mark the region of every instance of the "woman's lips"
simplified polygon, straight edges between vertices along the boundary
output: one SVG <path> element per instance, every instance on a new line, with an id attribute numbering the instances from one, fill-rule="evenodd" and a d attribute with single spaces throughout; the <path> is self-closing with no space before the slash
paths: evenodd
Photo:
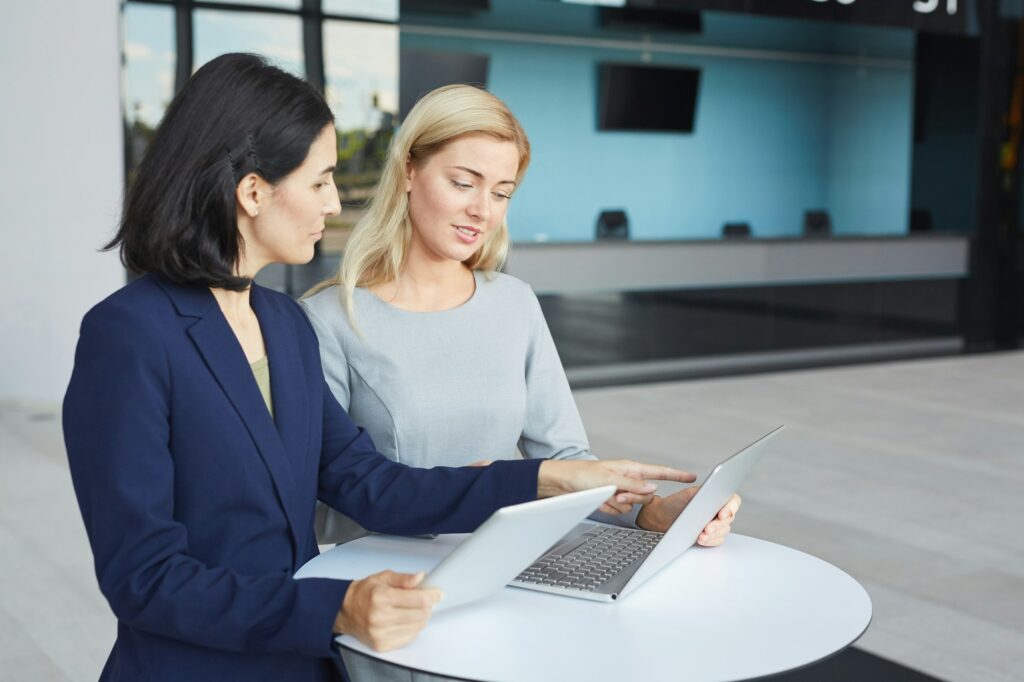
<path id="1" fill-rule="evenodd" d="M 468 226 L 454 225 L 455 231 L 458 237 L 465 243 L 473 243 L 478 239 L 481 232 L 480 230 Z"/>

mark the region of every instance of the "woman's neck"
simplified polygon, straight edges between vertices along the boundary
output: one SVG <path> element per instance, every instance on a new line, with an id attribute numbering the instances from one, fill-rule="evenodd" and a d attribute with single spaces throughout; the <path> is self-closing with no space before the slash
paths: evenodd
<path id="1" fill-rule="evenodd" d="M 230 321 L 235 320 L 244 320 L 249 318 L 253 314 L 250 302 L 250 289 L 246 289 L 242 291 L 236 291 L 220 288 L 211 288 L 211 291 L 225 317 Z"/>
<path id="2" fill-rule="evenodd" d="M 230 321 L 247 321 L 253 319 L 255 315 L 251 307 L 250 296 L 251 286 L 241 291 L 210 287 L 212 292 L 224 316 Z M 243 248 L 235 267 L 235 276 L 247 278 L 251 282 L 265 263 L 256 259 L 249 253 L 247 248 Z"/>
<path id="3" fill-rule="evenodd" d="M 250 304 L 250 290 L 238 291 L 232 291 L 220 288 L 210 288 L 228 324 L 235 335 L 249 363 L 253 363 L 265 357 L 267 353 L 259 321 Z"/>
<path id="4" fill-rule="evenodd" d="M 461 262 L 445 259 L 430 259 L 418 257 L 414 252 L 409 254 L 399 273 L 397 280 L 370 288 L 378 297 L 399 308 L 419 312 L 431 312 L 451 309 L 465 303 L 475 292 L 475 279 L 471 270 Z"/>

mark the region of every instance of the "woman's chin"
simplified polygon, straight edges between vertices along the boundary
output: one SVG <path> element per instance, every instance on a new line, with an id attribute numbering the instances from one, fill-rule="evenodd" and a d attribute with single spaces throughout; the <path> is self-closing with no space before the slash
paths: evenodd
<path id="1" fill-rule="evenodd" d="M 482 244 L 467 245 L 463 244 L 454 245 L 442 254 L 446 259 L 462 263 L 476 256 L 482 247 Z"/>
<path id="2" fill-rule="evenodd" d="M 312 261 L 315 254 L 315 250 L 312 245 L 308 249 L 304 249 L 288 255 L 288 257 L 280 262 L 286 265 L 305 265 Z"/>

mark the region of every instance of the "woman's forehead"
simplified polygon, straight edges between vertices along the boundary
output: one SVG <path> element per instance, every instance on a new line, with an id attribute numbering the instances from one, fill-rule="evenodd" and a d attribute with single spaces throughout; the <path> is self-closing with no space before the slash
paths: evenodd
<path id="1" fill-rule="evenodd" d="M 509 176 L 501 179 L 514 179 L 519 161 L 518 149 L 513 142 L 501 140 L 485 134 L 472 134 L 458 137 L 447 144 L 430 160 L 444 166 L 459 166 L 471 168 L 487 176 L 495 175 Z"/>
<path id="2" fill-rule="evenodd" d="M 335 166 L 337 159 L 337 137 L 333 126 L 328 126 L 315 138 L 303 163 L 303 168 L 319 174 L 326 168 Z"/>

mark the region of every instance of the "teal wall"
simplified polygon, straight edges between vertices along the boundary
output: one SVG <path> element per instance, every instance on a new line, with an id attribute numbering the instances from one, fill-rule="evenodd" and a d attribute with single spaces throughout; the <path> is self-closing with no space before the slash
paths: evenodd
<path id="1" fill-rule="evenodd" d="M 850 67 L 832 67 L 829 71 L 829 105 L 825 118 L 828 134 L 828 143 L 826 148 L 825 199 L 824 206 L 831 212 L 835 233 L 879 235 L 907 233 L 909 226 L 913 121 L 913 74 L 908 72 Z"/>
<path id="2" fill-rule="evenodd" d="M 724 222 L 749 221 L 756 237 L 799 236 L 805 209 L 830 210 L 836 234 L 902 234 L 908 229 L 913 79 L 913 34 L 908 31 L 706 13 L 701 36 L 657 35 L 655 41 L 733 49 L 733 56 L 651 53 L 649 64 L 699 67 L 702 72 L 694 134 L 596 131 L 597 65 L 600 61 L 644 62 L 640 51 L 545 44 L 486 37 L 424 35 L 415 28 L 426 24 L 510 32 L 635 39 L 639 37 L 597 28 L 594 9 L 532 0 L 493 0 L 492 11 L 467 18 L 403 14 L 402 47 L 481 53 L 490 56 L 489 88 L 507 102 L 525 126 L 534 148 L 533 164 L 510 209 L 510 226 L 515 240 L 579 241 L 593 239 L 595 219 L 603 208 L 624 208 L 629 214 L 633 239 L 717 238 Z M 889 61 L 866 67 L 835 63 L 835 55 L 857 55 Z M 740 50 L 780 50 L 795 58 L 773 58 Z"/>

